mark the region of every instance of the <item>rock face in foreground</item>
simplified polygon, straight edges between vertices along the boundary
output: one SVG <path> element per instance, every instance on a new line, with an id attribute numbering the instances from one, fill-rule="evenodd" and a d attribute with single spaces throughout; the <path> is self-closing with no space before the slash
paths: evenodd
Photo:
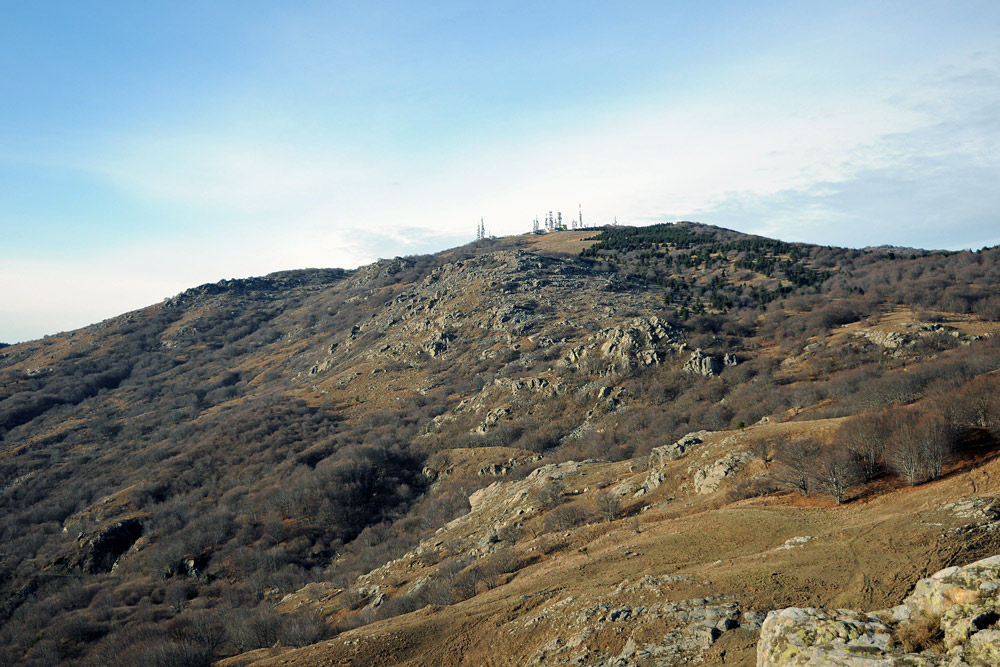
<path id="1" fill-rule="evenodd" d="M 1000 560 L 998 555 L 965 566 L 948 568 L 918 582 L 913 591 L 898 607 L 866 614 L 845 610 L 789 608 L 769 613 L 762 627 L 757 660 L 758 667 L 790 665 L 844 665 L 861 667 L 939 665 L 952 667 L 998 665 L 1000 660 Z"/>

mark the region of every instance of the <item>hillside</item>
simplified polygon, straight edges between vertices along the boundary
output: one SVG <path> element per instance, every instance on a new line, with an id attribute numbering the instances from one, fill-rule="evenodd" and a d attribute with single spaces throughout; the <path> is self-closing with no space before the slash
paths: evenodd
<path id="1" fill-rule="evenodd" d="M 200 286 L 155 305 L 80 330 L 0 349 L 0 652 L 5 664 L 507 664 L 752 664 L 765 612 L 791 604 L 871 609 L 897 604 L 920 578 L 946 566 L 1000 553 L 997 442 L 1000 431 L 1000 249 L 953 253 L 887 248 L 855 250 L 786 243 L 693 223 L 496 238 L 433 255 L 390 259 L 353 271 L 310 269 Z"/>

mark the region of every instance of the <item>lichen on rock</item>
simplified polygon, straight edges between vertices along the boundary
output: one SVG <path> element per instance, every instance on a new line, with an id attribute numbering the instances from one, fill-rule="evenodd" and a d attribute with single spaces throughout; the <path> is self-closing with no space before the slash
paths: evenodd
<path id="1" fill-rule="evenodd" d="M 895 666 L 946 665 L 950 667 L 1000 665 L 1000 554 L 960 567 L 949 567 L 919 581 L 910 595 L 897 607 L 866 614 L 853 611 L 809 608 L 787 608 L 769 613 L 762 627 L 757 656 L 757 667 L 778 667 L 782 665 L 820 665 Z M 935 643 L 927 642 L 911 651 L 906 651 L 913 627 L 919 627 L 920 631 L 941 638 Z"/>

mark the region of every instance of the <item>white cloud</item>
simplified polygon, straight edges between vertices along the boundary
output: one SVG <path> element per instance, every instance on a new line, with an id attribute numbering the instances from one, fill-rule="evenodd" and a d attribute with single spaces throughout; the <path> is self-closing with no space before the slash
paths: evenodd
<path id="1" fill-rule="evenodd" d="M 1000 172 L 1000 70 L 995 53 L 878 89 L 860 87 L 811 90 L 805 95 L 781 90 L 780 83 L 692 91 L 576 123 L 558 135 L 441 146 L 438 152 L 417 155 L 398 144 L 391 154 L 363 154 L 321 141 L 297 144 L 213 128 L 123 139 L 66 160 L 179 223 L 121 243 L 97 256 L 68 263 L 12 258 L 0 265 L 0 280 L 33 286 L 33 291 L 5 296 L 0 315 L 6 323 L 36 321 L 29 327 L 6 327 L 0 334 L 9 337 L 65 329 L 147 304 L 200 283 L 300 267 L 355 266 L 381 257 L 431 251 L 472 239 L 480 215 L 494 234 L 526 232 L 534 216 L 559 209 L 570 219 L 581 202 L 587 223 L 641 223 L 690 218 L 787 239 L 847 245 L 882 243 L 952 247 L 996 243 Z"/>

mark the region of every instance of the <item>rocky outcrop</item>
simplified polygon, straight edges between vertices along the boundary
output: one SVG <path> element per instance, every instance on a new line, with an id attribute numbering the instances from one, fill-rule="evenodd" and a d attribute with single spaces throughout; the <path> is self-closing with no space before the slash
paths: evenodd
<path id="1" fill-rule="evenodd" d="M 485 419 L 473 432 L 481 435 L 488 433 L 490 429 L 497 425 L 503 419 L 511 415 L 513 411 L 509 406 L 503 406 L 493 409 L 488 412 Z"/>
<path id="2" fill-rule="evenodd" d="M 876 614 L 863 614 L 848 610 L 829 610 L 810 608 L 787 608 L 768 614 L 762 626 L 758 649 L 757 667 L 788 665 L 877 665 L 906 664 L 885 661 L 893 638 L 888 627 Z M 921 664 L 937 664 L 925 662 Z"/>
<path id="3" fill-rule="evenodd" d="M 684 365 L 684 370 L 689 373 L 699 375 L 706 377 L 712 377 L 718 375 L 724 368 L 738 365 L 738 360 L 734 355 L 727 353 L 720 357 L 710 355 L 697 348 L 688 360 Z"/>
<path id="4" fill-rule="evenodd" d="M 952 528 L 948 532 L 957 533 L 966 533 L 974 531 L 994 532 L 1000 529 L 1000 499 L 993 497 L 973 496 L 960 499 L 954 502 L 943 505 L 939 508 L 967 522 L 963 525 Z"/>
<path id="5" fill-rule="evenodd" d="M 958 344 L 967 345 L 975 341 L 989 336 L 989 334 L 969 334 L 963 335 L 960 331 L 953 327 L 936 323 L 912 323 L 905 325 L 905 331 L 895 330 L 889 330 L 872 327 L 863 329 L 854 333 L 856 337 L 864 338 L 895 356 L 907 348 L 911 348 L 915 346 L 922 340 L 932 339 L 935 343 L 947 346 Z"/>
<path id="6" fill-rule="evenodd" d="M 576 473 L 584 466 L 593 461 L 587 460 L 581 462 L 571 461 L 543 466 L 532 471 L 524 480 L 508 483 L 498 481 L 471 494 L 468 499 L 472 512 L 453 521 L 449 525 L 466 520 L 470 515 L 478 510 L 490 509 L 497 510 L 502 514 L 515 510 L 526 510 L 532 505 L 531 494 L 550 482 L 557 481 L 568 475 Z"/>
<path id="7" fill-rule="evenodd" d="M 421 347 L 431 358 L 436 357 L 448 350 L 449 344 L 454 337 L 451 333 L 440 332 L 425 341 Z"/>
<path id="8" fill-rule="evenodd" d="M 900 332 L 892 331 L 885 331 L 877 329 L 866 329 L 857 333 L 856 335 L 867 339 L 874 344 L 889 350 L 896 350 L 913 344 L 914 340 Z"/>
<path id="9" fill-rule="evenodd" d="M 668 591 L 670 586 L 685 578 L 666 575 L 659 577 L 647 575 L 637 582 L 624 581 L 616 587 L 613 598 L 591 604 L 569 597 L 542 606 L 539 612 L 524 623 L 530 627 L 545 627 L 552 618 L 560 618 L 561 634 L 538 647 L 526 663 L 542 665 L 590 665 L 606 667 L 630 667 L 642 665 L 681 665 L 701 662 L 703 652 L 727 632 L 748 624 L 752 627 L 757 620 L 754 614 L 741 614 L 738 603 L 720 595 L 684 600 L 664 600 L 648 603 L 626 601 L 637 593 L 653 591 L 658 597 Z M 654 627 L 658 636 L 655 642 L 648 641 Z M 607 642 L 608 635 L 622 637 L 619 641 Z"/>
<path id="10" fill-rule="evenodd" d="M 521 466 L 527 465 L 543 458 L 541 454 L 537 454 L 532 456 L 516 457 L 511 457 L 505 462 L 492 463 L 483 467 L 478 470 L 477 475 L 481 477 L 501 477 L 506 476 L 513 470 Z"/>
<path id="11" fill-rule="evenodd" d="M 637 498 L 659 487 L 668 478 L 663 468 L 666 463 L 683 458 L 694 447 L 702 443 L 704 436 L 710 432 L 703 430 L 688 434 L 672 444 L 653 448 L 648 458 L 648 466 L 649 470 L 643 484 L 634 492 Z"/>
<path id="12" fill-rule="evenodd" d="M 601 331 L 598 336 L 600 354 L 618 363 L 644 365 L 654 365 L 660 363 L 664 354 L 660 344 L 677 341 L 674 332 L 658 317 L 654 316 L 647 319 L 638 317 L 623 327 L 614 327 Z"/>
<path id="13" fill-rule="evenodd" d="M 994 556 L 962 567 L 950 567 L 918 582 L 911 594 L 898 607 L 866 614 L 852 611 L 809 608 L 790 608 L 771 612 L 763 623 L 757 657 L 757 667 L 778 667 L 784 665 L 825 665 L 888 666 L 945 665 L 952 667 L 1000 664 L 1000 556 Z"/>
<path id="14" fill-rule="evenodd" d="M 709 431 L 704 430 L 690 433 L 689 433 L 674 443 L 671 444 L 653 448 L 649 456 L 648 463 L 650 468 L 660 466 L 670 461 L 679 459 L 686 455 L 689 450 L 695 446 L 703 442 L 703 437 L 709 433 Z"/>
<path id="15" fill-rule="evenodd" d="M 114 522 L 93 533 L 78 536 L 75 556 L 61 560 L 70 567 L 77 567 L 88 573 L 111 572 L 122 555 L 131 548 L 142 535 L 143 525 L 139 519 L 131 518 Z"/>
<path id="16" fill-rule="evenodd" d="M 733 452 L 721 458 L 705 468 L 697 469 L 694 474 L 693 480 L 695 492 L 699 494 L 707 494 L 716 491 L 721 484 L 722 480 L 739 472 L 747 462 L 753 459 L 755 455 L 749 452 Z"/>
<path id="17" fill-rule="evenodd" d="M 494 385 L 500 387 L 510 390 L 514 397 L 527 395 L 539 395 L 547 397 L 558 396 L 565 390 L 565 385 L 561 383 L 553 383 L 543 377 L 534 377 L 517 379 L 499 378 L 494 379 Z"/>

